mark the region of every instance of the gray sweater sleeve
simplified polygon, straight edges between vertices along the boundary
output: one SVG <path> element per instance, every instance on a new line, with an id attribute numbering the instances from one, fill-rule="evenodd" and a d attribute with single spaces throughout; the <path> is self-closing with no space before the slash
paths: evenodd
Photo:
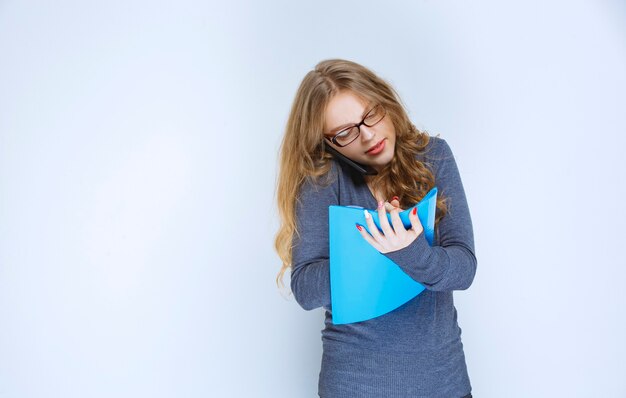
<path id="1" fill-rule="evenodd" d="M 439 233 L 439 245 L 430 247 L 422 232 L 410 245 L 402 249 L 384 254 L 398 265 L 406 273 L 415 280 L 421 283 L 429 290 L 438 291 L 465 290 L 471 285 L 474 278 L 477 266 L 477 261 L 474 251 L 474 243 L 472 222 L 464 190 L 460 176 L 452 151 L 445 140 L 441 139 L 440 151 L 435 151 L 440 161 L 436 162 L 435 179 L 438 192 L 448 197 L 448 214 L 441 219 L 438 225 Z"/>
<path id="2" fill-rule="evenodd" d="M 311 178 L 307 178 L 301 187 L 296 204 L 296 219 L 299 235 L 294 236 L 292 255 L 291 288 L 296 300 L 304 310 L 311 310 L 323 306 L 331 309 L 330 287 L 328 206 L 338 204 L 339 200 L 338 186 L 336 177 L 337 171 L 333 163 L 329 176 L 332 182 L 327 186 L 315 184 Z"/>

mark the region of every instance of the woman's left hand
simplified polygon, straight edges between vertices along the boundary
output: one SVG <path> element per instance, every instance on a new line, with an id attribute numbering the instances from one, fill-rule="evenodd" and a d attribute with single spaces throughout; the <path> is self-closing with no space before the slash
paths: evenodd
<path id="1" fill-rule="evenodd" d="M 401 249 L 411 244 L 423 231 L 423 227 L 416 213 L 416 206 L 409 216 L 412 228 L 406 230 L 399 216 L 400 208 L 380 201 L 378 205 L 378 216 L 380 225 L 383 233 L 380 232 L 368 211 L 364 210 L 367 226 L 370 232 L 358 225 L 357 226 L 363 238 L 381 253 L 387 253 Z M 390 211 L 391 219 L 391 226 L 387 218 L 386 209 L 392 207 Z"/>

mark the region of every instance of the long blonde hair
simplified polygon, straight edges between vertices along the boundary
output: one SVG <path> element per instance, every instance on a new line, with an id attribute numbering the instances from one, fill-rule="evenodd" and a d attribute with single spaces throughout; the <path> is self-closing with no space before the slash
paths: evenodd
<path id="1" fill-rule="evenodd" d="M 377 102 L 383 105 L 395 128 L 396 134 L 395 152 L 393 158 L 371 181 L 387 198 L 400 193 L 401 208 L 409 207 L 420 201 L 435 184 L 434 176 L 424 163 L 416 160 L 416 154 L 424 151 L 430 139 L 428 132 L 418 130 L 410 121 L 399 96 L 391 85 L 360 64 L 342 59 L 328 59 L 318 63 L 313 70 L 306 74 L 298 89 L 290 111 L 279 153 L 279 171 L 276 189 L 276 198 L 281 222 L 275 238 L 274 246 L 282 262 L 282 266 L 276 278 L 278 287 L 284 286 L 282 279 L 286 270 L 291 267 L 293 238 L 295 234 L 299 235 L 296 224 L 296 199 L 301 185 L 308 176 L 319 177 L 328 173 L 332 156 L 323 150 L 323 133 L 325 118 L 325 110 L 332 97 L 338 93 L 347 90 L 367 101 Z M 440 219 L 447 213 L 446 199 L 438 193 L 435 229 Z"/>

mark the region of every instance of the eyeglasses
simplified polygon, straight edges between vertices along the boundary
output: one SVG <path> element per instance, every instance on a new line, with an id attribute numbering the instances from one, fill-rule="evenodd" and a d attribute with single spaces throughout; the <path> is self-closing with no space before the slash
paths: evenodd
<path id="1" fill-rule="evenodd" d="M 381 121 L 386 116 L 386 110 L 381 104 L 377 104 L 369 111 L 360 123 L 347 127 L 331 137 L 325 136 L 324 137 L 339 147 L 343 147 L 354 141 L 360 134 L 360 126 L 364 125 L 368 127 L 372 127 Z"/>

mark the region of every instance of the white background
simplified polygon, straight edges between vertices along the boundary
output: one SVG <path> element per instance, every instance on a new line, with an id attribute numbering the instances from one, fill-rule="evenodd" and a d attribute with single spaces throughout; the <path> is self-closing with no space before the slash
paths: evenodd
<path id="1" fill-rule="evenodd" d="M 317 2 L 93 1 L 32 2 L 0 0 L 0 397 L 316 397 L 321 351 L 322 310 L 303 311 L 291 297 L 283 298 L 273 282 L 280 265 L 272 243 L 278 225 L 274 197 L 278 149 L 293 97 L 302 77 L 324 58 L 346 58 L 367 66 L 396 86 L 415 125 L 447 140 L 458 162 L 474 224 L 478 270 L 471 289 L 454 293 L 474 397 L 626 397 L 625 182 L 626 5 L 619 1 L 485 1 Z"/>

